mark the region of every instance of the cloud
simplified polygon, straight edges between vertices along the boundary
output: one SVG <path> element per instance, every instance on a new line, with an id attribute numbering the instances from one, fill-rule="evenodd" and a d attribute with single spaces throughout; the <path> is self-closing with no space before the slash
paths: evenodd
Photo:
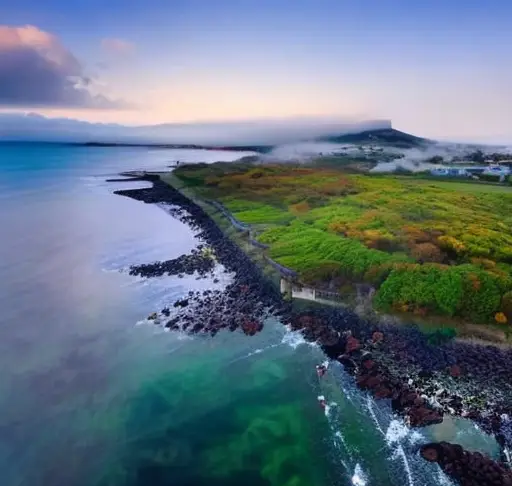
<path id="1" fill-rule="evenodd" d="M 117 124 L 101 124 L 61 118 L 49 118 L 32 113 L 25 115 L 17 113 L 0 113 L 0 140 L 65 141 L 83 142 L 92 140 L 102 142 L 159 143 L 222 145 L 276 144 L 291 143 L 303 140 L 310 140 L 322 135 L 360 132 L 364 130 L 391 127 L 389 120 L 355 120 L 341 119 L 337 121 L 333 119 L 305 117 L 286 119 L 262 120 L 249 120 L 234 122 L 213 122 L 132 126 L 125 126 Z"/>
<path id="2" fill-rule="evenodd" d="M 120 54 L 124 55 L 133 52 L 135 49 L 135 45 L 128 41 L 122 39 L 116 38 L 106 38 L 101 41 L 101 45 L 104 50 L 109 53 L 114 54 Z"/>
<path id="3" fill-rule="evenodd" d="M 19 107 L 75 107 L 105 109 L 122 108 L 124 104 L 120 101 L 112 100 L 97 91 L 95 81 L 86 75 L 83 67 L 76 57 L 63 45 L 57 37 L 34 26 L 13 27 L 0 25 L 0 106 Z"/>

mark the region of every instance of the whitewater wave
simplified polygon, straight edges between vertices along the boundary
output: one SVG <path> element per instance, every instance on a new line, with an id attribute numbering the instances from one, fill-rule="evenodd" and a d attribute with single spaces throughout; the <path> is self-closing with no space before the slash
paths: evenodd
<path id="1" fill-rule="evenodd" d="M 336 430 L 334 433 L 334 437 L 339 440 L 339 441 L 343 447 L 347 452 L 349 456 L 351 455 L 350 450 L 344 436 L 343 435 L 340 430 Z M 337 441 L 335 439 L 334 443 L 337 445 Z"/>
<path id="2" fill-rule="evenodd" d="M 281 343 L 289 346 L 295 349 L 302 345 L 308 345 L 312 347 L 318 347 L 318 344 L 314 342 L 308 342 L 300 331 L 292 331 L 290 326 L 286 326 L 286 333 L 283 335 Z"/>
<path id="3" fill-rule="evenodd" d="M 414 481 L 410 465 L 402 444 L 405 440 L 411 438 L 410 429 L 401 421 L 397 419 L 392 419 L 385 432 L 380 424 L 375 412 L 372 398 L 368 395 L 367 401 L 368 409 L 372 418 L 376 425 L 379 432 L 383 435 L 387 445 L 392 449 L 392 459 L 401 459 L 407 478 L 409 486 L 414 486 Z M 415 436 L 413 440 L 417 441 L 417 436 Z"/>
<path id="4" fill-rule="evenodd" d="M 337 403 L 335 402 L 331 402 L 325 405 L 325 407 L 324 412 L 326 417 L 329 418 L 330 418 L 331 412 L 333 408 L 337 406 Z"/>
<path id="5" fill-rule="evenodd" d="M 445 475 L 441 469 L 437 473 L 436 478 L 438 482 L 439 486 L 455 486 L 455 484 L 446 474 Z"/>
<path id="6" fill-rule="evenodd" d="M 230 365 L 234 363 L 248 359 L 256 355 L 258 355 L 278 346 L 282 345 L 282 343 L 276 343 L 278 344 L 273 344 L 265 347 L 263 348 L 258 348 L 244 355 L 234 359 L 229 362 L 228 365 Z"/>
<path id="7" fill-rule="evenodd" d="M 351 478 L 351 481 L 354 486 L 366 486 L 367 484 L 367 478 L 359 463 L 355 466 L 354 472 Z"/>
<path id="8" fill-rule="evenodd" d="M 402 420 L 397 419 L 393 419 L 389 425 L 385 435 L 385 439 L 387 443 L 391 446 L 394 444 L 399 443 L 406 439 L 409 443 L 414 444 L 420 441 L 424 438 L 418 430 L 413 430 L 408 427 Z"/>
<path id="9" fill-rule="evenodd" d="M 325 396 L 321 395 L 316 398 L 321 402 L 326 403 L 325 405 L 324 412 L 333 436 L 333 443 L 335 447 L 339 452 L 338 459 L 349 475 L 352 485 L 357 486 L 367 486 L 368 476 L 364 471 L 360 463 L 358 462 L 354 465 L 354 460 L 351 447 L 350 447 L 337 424 L 335 414 L 330 412 L 339 406 L 336 402 L 331 402 L 327 405 Z"/>
<path id="10" fill-rule="evenodd" d="M 337 384 L 341 386 L 343 395 L 352 406 L 361 411 L 361 415 L 370 418 L 374 425 L 376 431 L 381 435 L 384 445 L 378 454 L 383 454 L 389 463 L 390 473 L 396 468 L 396 478 L 402 477 L 402 484 L 409 486 L 417 486 L 421 484 L 441 484 L 445 486 L 451 485 L 450 481 L 444 478 L 442 483 L 436 479 L 439 471 L 422 462 L 412 451 L 416 450 L 418 443 L 422 443 L 426 438 L 420 431 L 408 428 L 401 418 L 390 417 L 390 412 L 385 404 L 377 404 L 370 395 L 358 393 L 354 389 L 355 385 L 351 384 L 348 377 L 343 370 L 335 367 L 336 372 L 341 371 L 340 376 L 336 376 Z M 369 472 L 364 472 L 359 452 L 346 441 L 343 435 L 343 417 L 338 417 L 333 411 L 329 411 L 328 418 L 333 435 L 333 439 L 340 456 L 339 461 L 346 468 L 353 485 L 366 484 L 371 481 Z M 359 465 L 357 471 L 353 468 Z M 441 476 L 445 475 L 441 471 Z"/>

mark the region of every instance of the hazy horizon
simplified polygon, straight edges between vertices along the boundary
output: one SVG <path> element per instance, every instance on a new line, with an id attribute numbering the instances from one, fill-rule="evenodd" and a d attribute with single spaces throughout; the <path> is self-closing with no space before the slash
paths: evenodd
<path id="1" fill-rule="evenodd" d="M 328 117 L 298 117 L 290 118 L 258 119 L 238 121 L 209 122 L 128 126 L 119 124 L 96 124 L 65 118 L 48 118 L 34 114 L 21 115 L 15 114 L 0 114 L 0 140 L 23 141 L 124 142 L 192 144 L 210 144 L 214 145 L 231 144 L 279 144 L 312 139 L 323 136 L 344 134 L 391 127 L 390 120 L 356 120 Z"/>

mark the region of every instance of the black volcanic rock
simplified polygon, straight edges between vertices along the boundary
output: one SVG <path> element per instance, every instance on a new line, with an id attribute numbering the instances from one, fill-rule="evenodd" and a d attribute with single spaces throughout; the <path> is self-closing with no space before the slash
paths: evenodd
<path id="1" fill-rule="evenodd" d="M 426 460 L 430 462 L 437 462 L 445 473 L 455 480 L 462 486 L 512 486 L 512 472 L 501 464 L 485 456 L 478 452 L 473 453 L 465 450 L 459 445 L 444 442 L 424 444 L 420 449 L 420 455 Z"/>
<path id="2" fill-rule="evenodd" d="M 200 250 L 194 249 L 190 254 L 181 256 L 175 259 L 147 264 L 135 265 L 131 266 L 129 271 L 130 275 L 136 275 L 146 277 L 156 277 L 164 275 L 177 275 L 184 274 L 191 275 L 197 272 L 202 277 L 206 277 L 209 273 L 211 276 L 215 265 L 213 258 L 210 256 L 202 254 Z"/>

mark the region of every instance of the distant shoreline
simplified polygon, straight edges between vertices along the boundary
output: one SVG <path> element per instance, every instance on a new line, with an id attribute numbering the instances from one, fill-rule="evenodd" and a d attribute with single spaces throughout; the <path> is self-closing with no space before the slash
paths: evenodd
<path id="1" fill-rule="evenodd" d="M 139 147 L 148 148 L 171 149 L 182 149 L 203 150 L 216 151 L 220 150 L 229 151 L 244 152 L 249 151 L 263 153 L 269 152 L 274 146 L 255 145 L 239 146 L 215 146 L 191 144 L 160 144 L 114 143 L 89 142 L 87 143 L 74 144 L 77 145 L 91 147 Z"/>
<path id="2" fill-rule="evenodd" d="M 97 142 L 69 142 L 47 141 L 34 141 L 12 140 L 0 140 L 0 144 L 26 144 L 49 145 L 55 145 L 81 147 L 120 148 L 126 147 L 131 148 L 169 149 L 180 149 L 199 150 L 216 151 L 221 150 L 226 151 L 268 153 L 275 147 L 271 145 L 242 145 L 238 146 L 234 145 L 221 146 L 190 144 L 169 144 L 147 143 Z"/>

